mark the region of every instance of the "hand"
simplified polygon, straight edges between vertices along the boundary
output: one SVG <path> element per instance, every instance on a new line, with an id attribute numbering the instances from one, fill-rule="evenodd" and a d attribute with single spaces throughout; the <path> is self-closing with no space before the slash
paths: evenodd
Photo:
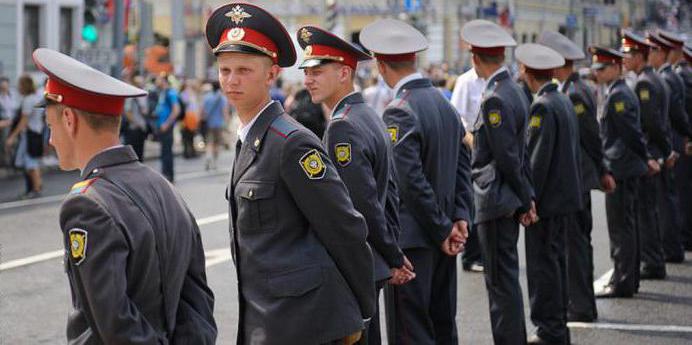
<path id="1" fill-rule="evenodd" d="M 659 173 L 661 169 L 660 166 L 656 160 L 650 159 L 647 162 L 648 171 L 647 173 L 650 177 Z"/>
<path id="2" fill-rule="evenodd" d="M 464 220 L 459 220 L 454 224 L 459 231 L 459 234 L 462 236 L 457 236 L 454 240 L 458 241 L 456 242 L 461 242 L 465 243 L 469 236 L 468 227 L 468 222 Z"/>
<path id="3" fill-rule="evenodd" d="M 446 239 L 442 242 L 441 246 L 441 250 L 446 254 L 450 256 L 455 256 L 463 250 L 465 241 L 464 237 L 459 229 L 458 229 L 456 224 L 454 224 L 450 233 Z"/>
<path id="4" fill-rule="evenodd" d="M 10 136 L 6 139 L 5 146 L 5 147 L 9 149 L 10 148 L 15 145 L 16 140 L 16 136 Z"/>
<path id="5" fill-rule="evenodd" d="M 522 214 L 520 214 L 518 219 L 521 224 L 525 227 L 527 227 L 532 224 L 536 223 L 539 219 L 537 215 L 536 207 L 535 205 L 535 201 L 531 201 L 530 209 L 526 212 Z"/>
<path id="6" fill-rule="evenodd" d="M 679 154 L 677 152 L 673 151 L 672 151 L 670 155 L 665 161 L 665 167 L 669 169 L 672 169 L 674 166 L 678 158 L 679 158 Z"/>
<path id="7" fill-rule="evenodd" d="M 390 271 L 392 276 L 388 282 L 393 285 L 402 285 L 412 280 L 416 277 L 413 266 L 407 257 L 404 256 L 404 261 L 403 265 L 399 268 L 391 268 Z"/>
<path id="8" fill-rule="evenodd" d="M 161 126 L 160 128 L 160 132 L 163 133 L 167 132 L 170 128 L 170 124 L 168 122 L 164 122 Z"/>
<path id="9" fill-rule="evenodd" d="M 616 183 L 613 177 L 610 173 L 606 173 L 608 174 L 604 174 L 601 178 L 601 184 L 603 189 L 605 193 L 611 193 L 615 190 L 616 186 Z"/>

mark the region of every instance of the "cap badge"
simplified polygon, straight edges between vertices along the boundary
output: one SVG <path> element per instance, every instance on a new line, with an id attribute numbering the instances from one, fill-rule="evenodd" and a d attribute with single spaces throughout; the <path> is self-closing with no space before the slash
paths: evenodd
<path id="1" fill-rule="evenodd" d="M 312 46 L 307 46 L 305 49 L 304 54 L 307 58 L 308 57 L 312 55 Z"/>
<path id="2" fill-rule="evenodd" d="M 312 35 L 312 33 L 308 30 L 305 28 L 304 27 L 301 31 L 300 35 L 302 40 L 306 43 L 308 43 Z"/>
<path id="3" fill-rule="evenodd" d="M 235 27 L 228 32 L 227 36 L 228 40 L 233 41 L 241 41 L 245 35 L 245 30 L 239 27 Z"/>
<path id="4" fill-rule="evenodd" d="M 240 5 L 237 5 L 230 11 L 225 14 L 225 16 L 230 18 L 232 22 L 238 25 L 240 24 L 247 18 L 253 17 L 251 15 L 246 12 L 245 11 Z"/>

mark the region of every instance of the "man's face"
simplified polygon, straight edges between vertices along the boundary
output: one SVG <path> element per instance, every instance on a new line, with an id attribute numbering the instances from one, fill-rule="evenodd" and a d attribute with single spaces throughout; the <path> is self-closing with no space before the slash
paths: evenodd
<path id="1" fill-rule="evenodd" d="M 55 148 L 58 158 L 61 170 L 73 170 L 78 168 L 74 161 L 74 139 L 70 134 L 71 130 L 76 119 L 76 113 L 65 111 L 65 107 L 58 105 L 48 105 L 46 108 L 46 123 L 50 131 L 49 144 Z"/>
<path id="2" fill-rule="evenodd" d="M 657 68 L 664 64 L 666 60 L 666 55 L 667 55 L 664 50 L 658 49 L 652 49 L 649 55 L 649 62 L 653 67 Z"/>
<path id="3" fill-rule="evenodd" d="M 219 70 L 219 81 L 222 89 L 230 103 L 236 107 L 241 109 L 255 106 L 265 98 L 267 97 L 271 86 L 279 73 L 280 68 L 276 65 L 267 57 L 251 54 L 231 52 L 218 54 L 217 59 Z"/>
<path id="4" fill-rule="evenodd" d="M 620 72 L 619 66 L 615 64 L 611 64 L 599 69 L 593 69 L 596 79 L 599 84 L 607 84 L 613 81 L 619 76 Z"/>
<path id="5" fill-rule="evenodd" d="M 304 84 L 311 97 L 313 103 L 318 104 L 322 103 L 336 92 L 339 86 L 340 68 L 341 65 L 336 63 L 327 63 L 312 67 L 304 68 Z"/>
<path id="6" fill-rule="evenodd" d="M 636 52 L 632 52 L 624 56 L 623 61 L 623 66 L 626 71 L 631 71 L 637 73 L 642 66 L 643 60 L 643 54 Z"/>

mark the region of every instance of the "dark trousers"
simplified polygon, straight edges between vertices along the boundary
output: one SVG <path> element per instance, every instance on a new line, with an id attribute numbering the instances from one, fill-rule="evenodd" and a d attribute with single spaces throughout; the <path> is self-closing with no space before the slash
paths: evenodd
<path id="1" fill-rule="evenodd" d="M 394 325 L 394 337 L 388 339 L 390 344 L 403 345 L 458 344 L 458 337 L 455 319 L 456 315 L 457 294 L 456 273 L 456 258 L 445 255 L 439 248 L 410 248 L 402 250 L 414 267 L 417 277 L 403 286 L 395 286 L 391 289 L 394 306 L 388 306 L 388 310 L 393 310 L 392 321 L 388 321 L 388 325 Z"/>
<path id="2" fill-rule="evenodd" d="M 478 232 L 485 269 L 484 273 L 489 302 L 491 325 L 492 332 L 495 345 L 526 344 L 527 339 L 525 325 L 521 287 L 519 283 L 519 274 L 517 244 L 519 233 L 519 224 L 514 218 L 501 218 L 477 224 Z"/>
<path id="3" fill-rule="evenodd" d="M 181 136 L 183 147 L 183 158 L 193 158 L 197 156 L 197 153 L 194 147 L 194 140 L 195 132 L 184 128 L 181 131 Z"/>
<path id="4" fill-rule="evenodd" d="M 663 211 L 661 215 L 661 219 L 663 230 L 663 246 L 665 255 L 667 260 L 672 259 L 678 261 L 684 260 L 684 250 L 682 245 L 681 232 L 681 221 L 679 207 L 679 200 L 677 188 L 675 181 L 674 169 L 668 169 L 663 167 L 661 173 L 663 176 L 664 191 L 662 197 Z"/>
<path id="5" fill-rule="evenodd" d="M 144 146 L 146 138 L 146 131 L 139 129 L 128 129 L 125 133 L 125 144 L 131 146 L 137 155 L 140 162 L 144 161 L 143 160 Z"/>
<path id="6" fill-rule="evenodd" d="M 606 211 L 609 237 L 610 241 L 610 255 L 614 265 L 614 271 L 609 283 L 615 288 L 616 293 L 624 295 L 631 295 L 637 292 L 639 285 L 639 268 L 640 264 L 639 235 L 637 227 L 636 202 L 639 177 L 616 180 L 617 186 L 614 192 L 606 195 Z"/>
<path id="7" fill-rule="evenodd" d="M 480 244 L 479 244 L 477 227 L 473 226 L 469 232 L 469 236 L 467 239 L 464 250 L 462 254 L 462 264 L 466 265 L 469 264 L 469 265 L 475 262 L 482 262 L 481 251 Z"/>
<path id="8" fill-rule="evenodd" d="M 692 251 L 692 156 L 688 156 L 681 153 L 681 156 L 674 169 L 675 175 L 676 176 L 675 183 L 679 192 L 679 198 L 680 212 L 682 224 L 682 231 L 681 231 L 683 243 L 686 250 Z"/>
<path id="9" fill-rule="evenodd" d="M 377 345 L 381 344 L 380 316 L 379 302 L 376 305 L 376 309 L 371 319 L 366 326 L 361 339 L 357 344 L 364 345 Z M 376 301 L 380 301 L 379 300 L 380 293 L 383 289 L 386 284 L 387 284 L 387 280 L 381 280 L 376 282 Z"/>
<path id="10" fill-rule="evenodd" d="M 641 261 L 643 270 L 648 270 L 665 272 L 665 259 L 662 242 L 662 231 L 660 217 L 659 215 L 661 202 L 659 197 L 663 195 L 663 177 L 661 173 L 653 176 L 645 176 L 641 177 L 638 192 L 638 208 L 637 212 L 638 220 L 638 227 L 641 243 Z"/>
<path id="11" fill-rule="evenodd" d="M 563 344 L 568 343 L 569 331 L 566 325 L 568 297 L 567 290 L 567 275 L 565 245 L 566 234 L 569 223 L 569 216 L 542 217 L 539 222 L 528 227 L 525 233 L 528 290 L 530 299 L 530 312 L 531 320 L 537 326 L 536 334 L 541 338 L 549 342 Z"/>
<path id="12" fill-rule="evenodd" d="M 593 283 L 594 279 L 593 274 L 594 269 L 593 262 L 593 248 L 591 242 L 591 235 L 593 224 L 590 193 L 588 192 L 583 194 L 583 200 L 584 208 L 576 213 L 570 218 L 571 222 L 567 230 L 567 256 L 568 290 L 569 301 L 568 306 L 568 313 L 574 316 L 597 319 L 597 309 L 594 294 Z"/>
<path id="13" fill-rule="evenodd" d="M 168 181 L 173 182 L 174 180 L 174 159 L 172 150 L 173 142 L 173 131 L 174 130 L 170 129 L 166 132 L 160 132 L 159 137 L 161 148 L 161 170 L 162 174 Z"/>

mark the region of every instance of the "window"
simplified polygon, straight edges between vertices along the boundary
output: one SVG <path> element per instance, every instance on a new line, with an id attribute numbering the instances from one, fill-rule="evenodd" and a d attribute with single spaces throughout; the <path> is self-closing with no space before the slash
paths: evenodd
<path id="1" fill-rule="evenodd" d="M 31 58 L 33 51 L 40 46 L 40 7 L 36 5 L 26 5 L 24 9 L 23 17 L 24 23 L 23 33 L 24 32 L 23 42 L 24 70 L 27 71 L 34 71 L 36 68 Z"/>
<path id="2" fill-rule="evenodd" d="M 59 51 L 68 55 L 70 55 L 72 51 L 73 45 L 74 30 L 73 23 L 73 15 L 74 9 L 69 7 L 63 7 L 60 9 L 59 30 Z"/>

